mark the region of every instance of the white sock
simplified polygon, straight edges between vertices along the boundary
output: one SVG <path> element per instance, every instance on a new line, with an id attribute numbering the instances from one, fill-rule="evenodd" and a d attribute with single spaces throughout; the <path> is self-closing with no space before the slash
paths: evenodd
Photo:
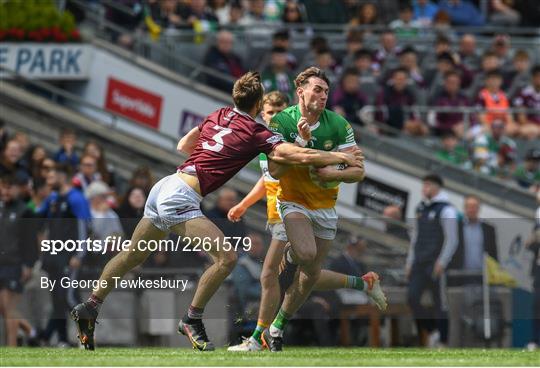
<path id="1" fill-rule="evenodd" d="M 258 347 L 262 346 L 261 345 L 255 338 L 254 339 L 252 335 L 249 339 L 250 342 Z"/>
<path id="2" fill-rule="evenodd" d="M 287 261 L 292 264 L 295 264 L 292 258 L 291 254 L 291 250 L 289 249 L 287 252 L 286 257 Z"/>
<path id="3" fill-rule="evenodd" d="M 272 324 L 269 329 L 270 335 L 273 337 L 282 337 L 283 335 L 283 330 L 281 330 L 276 327 Z"/>
<path id="4" fill-rule="evenodd" d="M 35 338 L 37 335 L 37 330 L 33 327 L 32 327 L 30 332 L 29 335 L 30 338 Z"/>

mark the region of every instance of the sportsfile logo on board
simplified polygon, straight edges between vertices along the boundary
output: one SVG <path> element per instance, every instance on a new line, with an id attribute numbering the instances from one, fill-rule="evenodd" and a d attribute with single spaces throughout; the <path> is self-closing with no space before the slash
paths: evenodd
<path id="1" fill-rule="evenodd" d="M 160 96 L 114 78 L 108 78 L 108 85 L 105 106 L 108 109 L 141 123 L 157 129 L 159 127 L 161 110 L 163 98 Z"/>

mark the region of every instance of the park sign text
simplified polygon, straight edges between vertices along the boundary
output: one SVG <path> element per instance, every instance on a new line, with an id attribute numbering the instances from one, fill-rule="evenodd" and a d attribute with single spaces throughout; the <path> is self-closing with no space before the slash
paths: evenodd
<path id="1" fill-rule="evenodd" d="M 69 79 L 75 80 L 88 78 L 89 65 L 92 59 L 93 47 L 83 44 L 56 44 L 34 43 L 0 43 L 0 67 L 14 72 L 28 78 L 41 79 L 54 79 L 58 80 Z M 10 75 L 0 69 L 0 75 L 9 77 Z"/>

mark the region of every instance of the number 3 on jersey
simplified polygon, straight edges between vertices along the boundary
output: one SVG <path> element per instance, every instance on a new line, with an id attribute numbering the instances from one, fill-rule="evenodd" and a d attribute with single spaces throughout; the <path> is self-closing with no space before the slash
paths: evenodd
<path id="1" fill-rule="evenodd" d="M 223 146 L 223 137 L 228 134 L 232 133 L 232 129 L 223 127 L 216 125 L 212 127 L 219 132 L 210 138 L 215 142 L 215 144 L 211 144 L 207 141 L 203 142 L 202 147 L 204 149 L 210 150 L 216 152 L 218 152 L 222 150 Z"/>

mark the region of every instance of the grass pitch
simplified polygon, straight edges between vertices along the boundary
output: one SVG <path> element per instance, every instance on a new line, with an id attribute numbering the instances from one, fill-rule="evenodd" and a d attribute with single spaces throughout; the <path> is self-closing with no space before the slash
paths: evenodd
<path id="1" fill-rule="evenodd" d="M 259 352 L 255 353 L 233 353 L 221 348 L 214 352 L 203 353 L 189 349 L 165 348 L 101 348 L 93 352 L 75 349 L 31 348 L 0 348 L 0 366 L 426 366 L 540 366 L 540 351 L 530 352 L 521 350 L 503 349 L 486 350 L 482 349 L 450 349 L 438 351 L 408 348 L 402 349 L 335 348 L 313 348 L 288 348 L 282 353 Z"/>

